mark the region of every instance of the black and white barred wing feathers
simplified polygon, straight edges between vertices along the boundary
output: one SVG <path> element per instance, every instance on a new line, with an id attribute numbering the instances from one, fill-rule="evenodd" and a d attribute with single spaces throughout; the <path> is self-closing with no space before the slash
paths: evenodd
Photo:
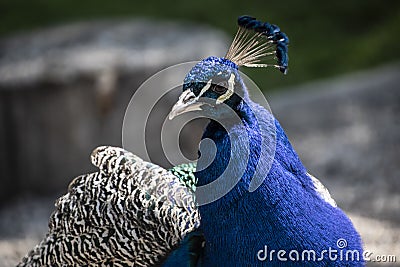
<path id="1" fill-rule="evenodd" d="M 98 172 L 77 177 L 69 185 L 68 193 L 57 200 L 56 209 L 51 216 L 49 224 L 49 232 L 42 242 L 33 249 L 22 261 L 19 266 L 151 266 L 160 262 L 184 237 L 188 233 L 196 229 L 200 223 L 200 217 L 195 204 L 193 191 L 171 172 L 151 163 L 144 161 L 131 153 L 120 148 L 103 146 L 96 149 L 91 156 L 92 163 L 99 168 Z"/>

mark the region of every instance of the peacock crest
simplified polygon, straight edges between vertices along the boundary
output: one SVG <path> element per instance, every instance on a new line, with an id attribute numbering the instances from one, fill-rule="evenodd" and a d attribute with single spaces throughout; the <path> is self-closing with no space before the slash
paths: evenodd
<path id="1" fill-rule="evenodd" d="M 224 57 L 239 66 L 254 67 L 267 67 L 271 66 L 279 69 L 282 73 L 286 74 L 288 67 L 288 46 L 289 40 L 286 34 L 280 31 L 279 27 L 273 24 L 266 22 L 262 22 L 250 16 L 242 16 L 238 18 L 239 28 L 227 53 Z"/>

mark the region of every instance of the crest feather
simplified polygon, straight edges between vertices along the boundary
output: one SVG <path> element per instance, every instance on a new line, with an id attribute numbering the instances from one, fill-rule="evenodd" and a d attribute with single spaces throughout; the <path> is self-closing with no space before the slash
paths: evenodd
<path id="1" fill-rule="evenodd" d="M 286 75 L 288 65 L 288 46 L 289 40 L 285 33 L 281 32 L 278 26 L 267 22 L 263 23 L 250 16 L 242 16 L 238 18 L 239 28 L 229 49 L 225 57 L 227 59 L 239 66 L 254 67 L 265 67 L 272 66 L 277 68 Z M 270 63 L 267 61 L 272 59 L 276 62 Z"/>

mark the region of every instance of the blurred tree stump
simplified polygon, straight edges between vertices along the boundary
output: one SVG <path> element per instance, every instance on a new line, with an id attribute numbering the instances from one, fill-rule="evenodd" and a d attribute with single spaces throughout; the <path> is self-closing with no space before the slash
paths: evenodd
<path id="1" fill-rule="evenodd" d="M 0 188 L 0 201 L 19 193 L 43 194 L 65 191 L 66 186 L 72 178 L 92 169 L 88 158 L 92 149 L 99 145 L 121 145 L 121 132 L 124 113 L 131 97 L 140 84 L 150 76 L 164 67 L 191 60 L 199 60 L 210 55 L 224 55 L 228 42 L 223 33 L 210 28 L 194 25 L 161 21 L 132 20 L 130 21 L 112 21 L 81 23 L 47 29 L 0 40 L 0 173 L 2 184 Z"/>

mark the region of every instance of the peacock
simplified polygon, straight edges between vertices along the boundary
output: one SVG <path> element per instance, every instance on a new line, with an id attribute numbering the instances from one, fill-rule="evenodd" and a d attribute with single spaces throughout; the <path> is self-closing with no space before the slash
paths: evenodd
<path id="1" fill-rule="evenodd" d="M 252 101 L 247 88 L 239 72 L 239 67 L 274 67 L 286 75 L 288 68 L 288 37 L 276 25 L 261 21 L 249 16 L 238 17 L 239 28 L 228 51 L 224 57 L 211 56 L 197 63 L 184 78 L 183 91 L 169 115 L 170 120 L 188 111 L 204 113 L 210 120 L 203 133 L 202 140 L 213 141 L 201 143 L 197 164 L 184 164 L 176 166 L 169 170 L 148 162 L 121 148 L 103 146 L 94 150 L 91 156 L 92 163 L 99 168 L 98 172 L 78 177 L 71 182 L 67 193 L 56 201 L 56 208 L 50 218 L 49 231 L 43 240 L 19 262 L 19 266 L 278 266 L 364 266 L 362 241 L 351 221 L 337 205 L 321 182 L 309 173 L 300 160 L 279 122 L 268 109 Z"/>

